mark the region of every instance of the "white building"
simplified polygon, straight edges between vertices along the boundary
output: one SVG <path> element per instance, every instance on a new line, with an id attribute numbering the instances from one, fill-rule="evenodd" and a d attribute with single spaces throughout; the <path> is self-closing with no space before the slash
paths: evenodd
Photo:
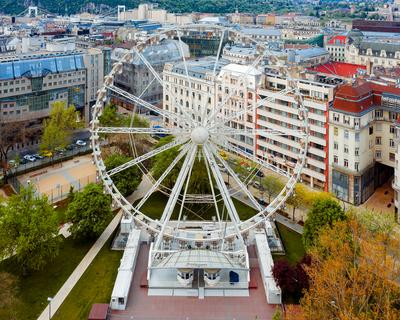
<path id="1" fill-rule="evenodd" d="M 377 187 L 388 181 L 393 174 L 393 169 L 396 165 L 395 128 L 395 121 L 399 118 L 400 106 L 400 88 L 385 86 L 370 82 L 357 82 L 341 86 L 338 90 L 333 104 L 330 110 L 329 121 L 329 140 L 330 186 L 329 190 L 345 201 L 358 205 L 365 202 L 373 193 Z"/>

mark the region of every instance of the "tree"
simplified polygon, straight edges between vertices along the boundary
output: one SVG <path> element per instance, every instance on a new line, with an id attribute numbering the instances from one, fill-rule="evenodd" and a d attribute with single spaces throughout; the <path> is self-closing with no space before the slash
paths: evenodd
<path id="1" fill-rule="evenodd" d="M 67 219 L 74 224 L 69 229 L 74 238 L 94 238 L 98 236 L 102 233 L 112 216 L 111 205 L 111 199 L 109 195 L 104 194 L 101 186 L 93 183 L 85 186 L 83 191 L 75 193 L 72 201 L 69 205 L 67 211 Z"/>
<path id="2" fill-rule="evenodd" d="M 152 173 L 154 178 L 158 179 L 166 170 L 171 163 L 177 156 L 179 152 L 179 147 L 175 147 L 160 153 L 154 156 L 152 164 Z M 163 181 L 163 185 L 169 188 L 172 188 L 179 174 L 181 165 L 179 162 L 171 171 Z M 166 136 L 168 137 L 161 138 L 156 146 L 158 148 L 172 141 L 174 137 L 172 136 Z"/>
<path id="3" fill-rule="evenodd" d="M 3 319 L 13 320 L 17 320 L 18 318 L 17 310 L 19 309 L 21 301 L 17 297 L 18 282 L 16 277 L 10 273 L 4 272 L 0 272 L 0 318 Z"/>
<path id="4" fill-rule="evenodd" d="M 314 246 L 310 251 L 312 263 L 306 270 L 310 280 L 310 286 L 301 300 L 302 319 L 312 319 L 400 319 L 400 286 L 398 280 L 400 276 L 400 240 L 398 232 L 393 232 L 389 238 L 380 229 L 371 231 L 358 217 L 351 215 L 349 219 L 335 222 L 331 227 L 327 227 L 319 233 L 319 246 Z M 298 319 L 301 317 L 293 317 L 289 319 Z"/>
<path id="5" fill-rule="evenodd" d="M 116 174 L 112 178 L 114 183 L 123 196 L 127 196 L 133 193 L 137 188 L 141 181 L 142 177 L 142 173 L 137 166 L 132 166 Z M 108 171 L 123 164 L 133 159 L 132 158 L 116 153 L 109 156 L 105 159 L 105 165 Z"/>
<path id="6" fill-rule="evenodd" d="M 319 232 L 326 226 L 332 226 L 334 222 L 347 219 L 347 215 L 336 200 L 332 199 L 317 199 L 313 204 L 311 208 L 308 212 L 307 218 L 305 222 L 303 236 L 303 242 L 306 249 L 308 249 L 314 245 L 318 239 Z"/>
<path id="7" fill-rule="evenodd" d="M 44 121 L 44 128 L 40 146 L 40 150 L 48 150 L 53 153 L 58 148 L 65 148 L 70 142 L 73 130 L 81 127 L 83 125 L 76 119 L 79 119 L 79 114 L 72 105 L 67 108 L 65 107 L 65 103 L 59 101 L 54 103 L 50 112 L 50 117 Z"/>
<path id="8" fill-rule="evenodd" d="M 14 122 L 8 123 L 0 124 L 0 163 L 3 169 L 3 174 L 5 175 L 8 168 L 8 155 L 13 146 L 23 141 L 24 124 L 21 122 Z"/>
<path id="9" fill-rule="evenodd" d="M 262 181 L 262 184 L 264 188 L 266 194 L 268 198 L 268 203 L 270 203 L 272 198 L 278 195 L 281 190 L 283 189 L 284 185 L 284 184 L 278 177 L 271 175 L 266 175 Z"/>
<path id="10" fill-rule="evenodd" d="M 310 191 L 302 184 L 298 183 L 297 185 L 296 183 L 295 189 L 291 196 L 288 199 L 286 203 L 292 206 L 292 216 L 293 222 L 295 219 L 295 210 L 298 208 L 302 207 L 306 207 L 309 205 L 310 201 Z"/>
<path id="11" fill-rule="evenodd" d="M 53 208 L 48 202 L 46 196 L 38 196 L 32 187 L 21 188 L 20 194 L 12 196 L 9 199 L 6 206 L 0 206 L 0 258 L 5 258 L 15 255 L 15 258 L 22 267 L 24 274 L 31 270 L 38 270 L 44 267 L 48 261 L 55 257 L 58 253 L 60 238 L 57 237 L 58 231 L 58 226 L 57 217 Z"/>
<path id="12" fill-rule="evenodd" d="M 118 113 L 117 106 L 113 104 L 106 104 L 101 115 L 99 118 L 99 121 L 102 126 L 118 127 L 125 126 L 129 124 L 129 118 L 126 116 L 120 113 Z"/>
<path id="13" fill-rule="evenodd" d="M 282 312 L 281 308 L 280 307 L 276 307 L 276 308 L 272 317 L 272 320 L 281 320 L 283 319 Z"/>

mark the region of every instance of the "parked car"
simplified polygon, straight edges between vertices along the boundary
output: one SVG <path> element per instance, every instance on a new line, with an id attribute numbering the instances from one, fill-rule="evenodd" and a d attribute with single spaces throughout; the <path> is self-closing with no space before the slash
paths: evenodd
<path id="1" fill-rule="evenodd" d="M 32 155 L 27 154 L 27 156 L 26 154 L 23 158 L 28 161 L 31 162 L 35 162 L 36 160 L 36 158 Z"/>
<path id="2" fill-rule="evenodd" d="M 75 143 L 76 145 L 81 146 L 86 146 L 87 142 L 82 140 L 77 140 Z"/>
<path id="3" fill-rule="evenodd" d="M 218 167 L 220 168 L 221 172 L 222 172 L 226 173 L 227 171 L 227 170 L 224 165 L 223 165 L 220 163 L 218 163 Z"/>
<path id="4" fill-rule="evenodd" d="M 16 160 L 9 160 L 8 163 L 9 167 L 12 168 L 17 167 L 18 166 L 18 162 L 17 164 Z"/>
<path id="5" fill-rule="evenodd" d="M 263 178 L 265 176 L 263 172 L 260 170 L 259 169 L 256 173 L 257 176 Z"/>
<path id="6" fill-rule="evenodd" d="M 64 154 L 66 151 L 66 149 L 61 147 L 57 147 L 56 149 L 55 147 L 55 151 L 58 152 L 56 153 L 61 155 Z"/>
<path id="7" fill-rule="evenodd" d="M 33 157 L 35 157 L 37 160 L 42 159 L 45 157 L 39 154 L 34 154 Z"/>
<path id="8" fill-rule="evenodd" d="M 256 198 L 255 198 L 260 205 L 265 206 L 267 205 L 266 201 L 264 199 Z"/>
<path id="9" fill-rule="evenodd" d="M 47 150 L 43 150 L 41 153 L 42 156 L 45 157 L 52 157 L 53 155 L 53 153 L 51 151 Z"/>
<path id="10" fill-rule="evenodd" d="M 253 183 L 253 187 L 258 190 L 264 190 L 263 186 L 259 183 L 261 182 L 255 181 Z"/>

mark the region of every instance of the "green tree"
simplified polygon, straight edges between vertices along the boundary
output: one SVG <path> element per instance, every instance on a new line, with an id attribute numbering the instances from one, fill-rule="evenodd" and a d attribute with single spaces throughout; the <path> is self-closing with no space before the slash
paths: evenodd
<path id="1" fill-rule="evenodd" d="M 83 190 L 83 191 L 75 193 L 73 200 L 69 205 L 67 211 L 67 219 L 74 224 L 69 228 L 74 238 L 94 238 L 100 235 L 105 228 L 112 216 L 111 205 L 111 200 L 110 196 L 103 193 L 103 189 L 100 185 L 94 184 L 88 184 Z"/>
<path id="2" fill-rule="evenodd" d="M 171 163 L 177 156 L 179 152 L 179 147 L 175 147 L 158 154 L 153 158 L 152 167 L 152 172 L 153 176 L 157 179 L 163 174 Z M 178 163 L 171 171 L 163 181 L 163 185 L 169 188 L 173 186 L 179 174 L 181 165 Z M 174 137 L 172 136 L 166 136 L 168 137 L 161 138 L 156 147 L 157 148 L 162 146 L 172 141 Z"/>
<path id="3" fill-rule="evenodd" d="M 271 201 L 271 198 L 277 196 L 284 186 L 284 184 L 278 177 L 271 175 L 267 175 L 263 178 L 262 183 L 263 186 L 265 191 L 264 191 L 268 198 L 268 203 L 272 202 Z"/>
<path id="4" fill-rule="evenodd" d="M 76 111 L 74 106 L 65 107 L 65 103 L 59 101 L 54 103 L 50 112 L 50 117 L 44 121 L 44 128 L 40 146 L 40 150 L 48 150 L 53 153 L 58 148 L 65 148 L 71 141 L 72 131 L 82 126 L 81 122 L 77 120 L 79 117 L 79 112 Z"/>
<path id="5" fill-rule="evenodd" d="M 310 203 L 310 191 L 302 184 L 298 183 L 297 185 L 296 183 L 295 189 L 292 195 L 288 198 L 287 203 L 288 205 L 292 206 L 292 216 L 293 222 L 295 219 L 295 213 L 296 209 L 300 208 L 304 208 L 308 206 Z"/>
<path id="6" fill-rule="evenodd" d="M 128 125 L 129 121 L 128 117 L 120 113 L 118 113 L 117 106 L 113 104 L 107 104 L 104 108 L 102 114 L 99 118 L 99 121 L 102 126 L 118 127 Z"/>
<path id="7" fill-rule="evenodd" d="M 133 193 L 137 188 L 141 181 L 142 177 L 142 173 L 137 166 L 132 166 L 116 174 L 112 178 L 114 183 L 123 196 L 127 196 Z M 116 153 L 109 156 L 105 159 L 105 165 L 108 171 L 123 164 L 133 159 L 127 156 Z"/>
<path id="8" fill-rule="evenodd" d="M 24 274 L 31 270 L 38 270 L 44 267 L 48 261 L 55 257 L 58 253 L 60 238 L 57 237 L 58 231 L 58 225 L 56 213 L 52 206 L 49 204 L 46 196 L 37 196 L 31 186 L 26 188 L 22 188 L 20 194 L 10 197 L 6 206 L 0 206 L 0 257 L 4 258 L 15 255 L 15 258 L 22 267 Z"/>
<path id="9" fill-rule="evenodd" d="M 319 199 L 315 200 L 311 208 L 308 212 L 307 218 L 305 222 L 303 236 L 303 242 L 306 249 L 308 249 L 315 245 L 318 240 L 319 233 L 327 226 L 332 226 L 334 222 L 346 220 L 347 216 L 343 209 L 341 207 L 339 203 L 334 199 L 327 198 L 325 199 Z"/>

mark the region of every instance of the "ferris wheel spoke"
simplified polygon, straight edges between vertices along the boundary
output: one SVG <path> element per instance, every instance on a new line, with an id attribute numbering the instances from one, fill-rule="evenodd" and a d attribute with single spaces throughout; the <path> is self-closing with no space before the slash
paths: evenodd
<path id="1" fill-rule="evenodd" d="M 184 131 L 177 128 L 157 128 L 129 127 L 98 127 L 94 132 L 100 133 L 119 134 L 117 133 L 126 134 L 149 134 L 153 135 L 160 134 L 170 134 L 174 135 L 182 133 Z"/>
<path id="2" fill-rule="evenodd" d="M 226 104 L 234 95 L 236 91 L 234 88 L 214 110 L 207 119 L 207 123 L 213 123 L 215 119 L 215 118 L 222 110 L 222 109 Z M 263 59 L 263 55 L 259 55 L 255 60 L 246 70 L 246 71 L 242 77 L 245 80 L 247 76 L 250 71 Z"/>
<path id="3" fill-rule="evenodd" d="M 224 139 L 224 141 L 218 140 L 213 140 L 214 142 L 230 152 L 235 153 L 249 160 L 254 162 L 263 167 L 279 174 L 287 178 L 290 178 L 290 174 L 284 170 L 276 166 L 275 166 L 260 158 L 243 150 L 240 148 L 235 146 L 231 143 Z"/>
<path id="4" fill-rule="evenodd" d="M 225 30 L 223 30 L 219 44 L 217 53 L 216 58 L 213 69 L 212 78 L 213 79 L 214 79 L 217 67 L 223 44 L 223 42 L 225 35 Z"/>
<path id="5" fill-rule="evenodd" d="M 188 152 L 191 145 L 190 144 L 186 144 L 175 159 L 174 159 L 168 167 L 158 179 L 152 186 L 145 195 L 136 206 L 136 209 L 139 210 L 148 199 L 151 195 L 153 193 L 156 191 L 163 181 L 173 169 L 176 165 L 187 153 Z"/>
<path id="6" fill-rule="evenodd" d="M 232 177 L 236 183 L 258 210 L 262 210 L 261 206 L 252 194 L 248 189 L 246 185 L 241 181 L 239 177 L 230 166 L 221 156 L 218 152 L 218 151 L 215 147 L 211 147 L 212 151 L 214 155 L 227 170 L 228 172 Z"/>
<path id="7" fill-rule="evenodd" d="M 219 135 L 228 136 L 243 135 L 252 137 L 257 136 L 262 136 L 266 138 L 277 136 L 292 136 L 300 138 L 305 137 L 306 134 L 301 130 L 294 130 L 288 129 L 284 131 L 277 130 L 271 129 L 237 129 L 224 126 L 222 129 L 216 128 L 215 132 Z"/>
<path id="8" fill-rule="evenodd" d="M 174 186 L 172 190 L 169 198 L 160 219 L 161 225 L 161 229 L 157 237 L 154 247 L 155 250 L 159 250 L 162 239 L 163 241 L 163 236 L 166 227 L 170 219 L 179 197 L 181 191 L 185 181 L 190 171 L 193 166 L 197 152 L 197 145 L 191 144 L 191 147 L 184 161 L 180 172 L 177 178 Z"/>
<path id="9" fill-rule="evenodd" d="M 212 194 L 215 208 L 219 225 L 220 226 L 220 230 L 222 230 L 222 223 L 221 216 L 219 212 L 218 202 L 214 188 L 214 184 L 212 178 L 211 172 L 210 171 L 210 167 L 208 161 L 204 161 L 205 163 L 206 168 L 209 181 Z M 204 151 L 202 149 L 204 158 L 205 158 Z"/>
<path id="10" fill-rule="evenodd" d="M 234 120 L 238 119 L 248 113 L 252 112 L 256 109 L 262 106 L 266 103 L 271 102 L 272 102 L 281 95 L 285 95 L 294 91 L 296 91 L 292 88 L 287 88 L 285 89 L 273 94 L 272 96 L 264 98 L 258 101 L 255 105 L 251 105 L 250 107 L 244 107 L 244 109 L 238 112 L 234 112 L 230 115 L 221 119 L 215 123 L 212 127 L 217 127 Z"/>
<path id="11" fill-rule="evenodd" d="M 240 218 L 228 190 L 226 186 L 222 175 L 208 144 L 203 145 L 204 154 L 212 172 L 225 204 L 225 206 L 232 222 L 238 238 L 242 245 L 244 246 L 244 241 L 241 234 L 238 226 L 240 223 Z"/>
<path id="12" fill-rule="evenodd" d="M 113 85 L 105 86 L 105 88 L 108 89 L 125 98 L 129 101 L 132 101 L 139 105 L 164 117 L 169 119 L 174 122 L 180 122 L 180 123 L 184 122 L 184 123 L 187 127 L 190 123 L 178 114 L 172 113 L 168 111 L 161 109 L 142 99 L 128 92 Z"/>
<path id="13" fill-rule="evenodd" d="M 155 156 L 160 153 L 178 146 L 188 141 L 189 137 L 187 137 L 182 136 L 177 138 L 173 141 L 153 150 L 147 153 L 127 162 L 119 166 L 112 169 L 107 172 L 108 175 L 111 176 L 124 170 L 140 163 Z"/>
<path id="14" fill-rule="evenodd" d="M 154 76 L 163 88 L 171 97 L 174 101 L 174 104 L 182 114 L 182 115 L 189 123 L 193 124 L 193 120 L 190 116 L 186 111 L 183 105 L 181 105 L 178 101 L 176 96 L 169 90 L 167 86 L 160 76 L 154 69 L 152 65 L 149 62 L 144 56 L 137 48 L 133 48 L 134 51 Z"/>

